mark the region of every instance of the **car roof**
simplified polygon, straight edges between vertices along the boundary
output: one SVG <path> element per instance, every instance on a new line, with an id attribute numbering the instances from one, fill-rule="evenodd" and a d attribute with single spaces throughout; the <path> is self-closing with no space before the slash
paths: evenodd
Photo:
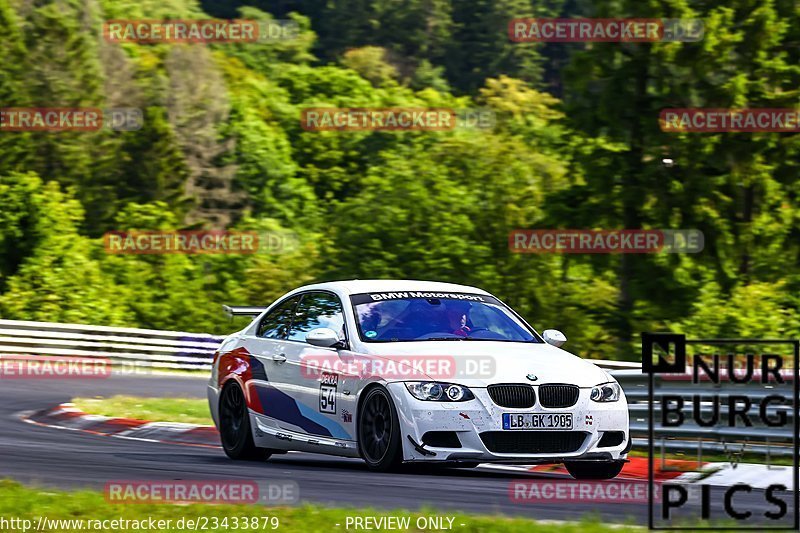
<path id="1" fill-rule="evenodd" d="M 346 294 L 354 294 L 376 292 L 418 291 L 425 292 L 457 292 L 490 295 L 487 291 L 475 287 L 451 283 L 431 281 L 413 280 L 363 280 L 355 279 L 351 280 L 335 281 L 304 286 L 296 290 L 323 289 L 336 289 Z"/>

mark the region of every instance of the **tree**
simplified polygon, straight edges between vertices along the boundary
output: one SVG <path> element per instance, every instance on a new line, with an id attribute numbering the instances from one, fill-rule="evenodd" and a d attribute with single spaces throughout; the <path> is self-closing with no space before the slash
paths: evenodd
<path id="1" fill-rule="evenodd" d="M 695 11 L 686 5 L 672 7 L 632 2 L 587 7 L 584 15 L 605 18 L 625 16 L 635 11 L 639 17 L 664 18 L 701 18 L 705 23 L 705 39 L 696 43 L 596 43 L 575 49 L 565 76 L 565 98 L 568 114 L 576 128 L 589 137 L 608 137 L 615 147 L 585 154 L 586 184 L 572 192 L 577 202 L 594 204 L 602 211 L 596 217 L 609 227 L 640 228 L 697 228 L 706 235 L 706 251 L 693 258 L 622 255 L 617 264 L 620 291 L 614 330 L 621 342 L 620 350 L 634 356 L 634 332 L 647 326 L 655 315 L 665 321 L 683 318 L 709 277 L 725 291 L 769 271 L 768 263 L 796 269 L 797 245 L 787 240 L 786 225 L 779 231 L 771 221 L 786 218 L 781 206 L 794 200 L 782 162 L 796 160 L 796 139 L 772 134 L 673 134 L 660 131 L 657 118 L 662 108 L 689 107 L 795 107 L 797 100 L 797 50 L 784 50 L 783 36 L 797 24 L 798 12 L 786 2 L 765 2 L 755 9 L 747 2 L 732 0 L 724 5 L 703 5 Z M 659 163 L 667 156 L 677 164 L 667 169 Z M 780 259 L 774 252 L 787 246 L 791 252 Z"/>
<path id="2" fill-rule="evenodd" d="M 10 319 L 119 325 L 129 324 L 129 316 L 118 298 L 120 294 L 109 278 L 102 272 L 97 258 L 98 247 L 89 239 L 78 234 L 78 229 L 82 222 L 83 210 L 78 201 L 69 194 L 65 194 L 55 182 L 44 183 L 33 174 L 13 174 L 0 180 L 0 195 L 4 196 L 2 204 L 13 208 L 4 215 L 3 247 L 7 249 L 19 244 L 23 250 L 31 250 L 5 281 L 5 290 L 0 297 L 0 315 Z"/>

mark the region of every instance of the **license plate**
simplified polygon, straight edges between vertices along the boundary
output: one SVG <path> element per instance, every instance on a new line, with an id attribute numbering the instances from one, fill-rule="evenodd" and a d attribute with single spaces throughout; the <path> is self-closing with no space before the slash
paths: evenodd
<path id="1" fill-rule="evenodd" d="M 545 414 L 533 413 L 503 413 L 502 417 L 503 427 L 504 430 L 538 430 L 551 429 L 560 430 L 571 430 L 573 427 L 573 417 L 572 413 L 549 413 Z"/>

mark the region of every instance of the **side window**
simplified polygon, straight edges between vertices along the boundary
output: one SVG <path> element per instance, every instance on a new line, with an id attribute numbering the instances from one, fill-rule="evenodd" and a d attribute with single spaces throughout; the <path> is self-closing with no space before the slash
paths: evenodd
<path id="1" fill-rule="evenodd" d="M 279 339 L 284 339 L 290 327 L 295 308 L 300 298 L 301 297 L 297 296 L 287 300 L 271 311 L 266 316 L 262 318 L 257 331 L 257 335 L 261 337 Z"/>
<path id="2" fill-rule="evenodd" d="M 304 294 L 297 308 L 289 335 L 288 340 L 305 342 L 307 332 L 322 327 L 333 329 L 342 339 L 344 335 L 344 320 L 342 306 L 338 297 L 329 293 L 313 292 Z"/>

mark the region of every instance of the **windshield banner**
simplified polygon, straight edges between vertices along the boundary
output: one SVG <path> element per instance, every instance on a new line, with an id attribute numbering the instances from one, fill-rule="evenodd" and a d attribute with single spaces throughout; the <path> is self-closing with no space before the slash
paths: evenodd
<path id="1" fill-rule="evenodd" d="M 424 299 L 431 300 L 446 299 L 487 303 L 499 305 L 502 304 L 495 298 L 489 295 L 485 295 L 451 292 L 431 292 L 409 291 L 399 291 L 397 292 L 380 292 L 352 295 L 351 299 L 354 305 L 382 301 L 404 299 Z"/>

